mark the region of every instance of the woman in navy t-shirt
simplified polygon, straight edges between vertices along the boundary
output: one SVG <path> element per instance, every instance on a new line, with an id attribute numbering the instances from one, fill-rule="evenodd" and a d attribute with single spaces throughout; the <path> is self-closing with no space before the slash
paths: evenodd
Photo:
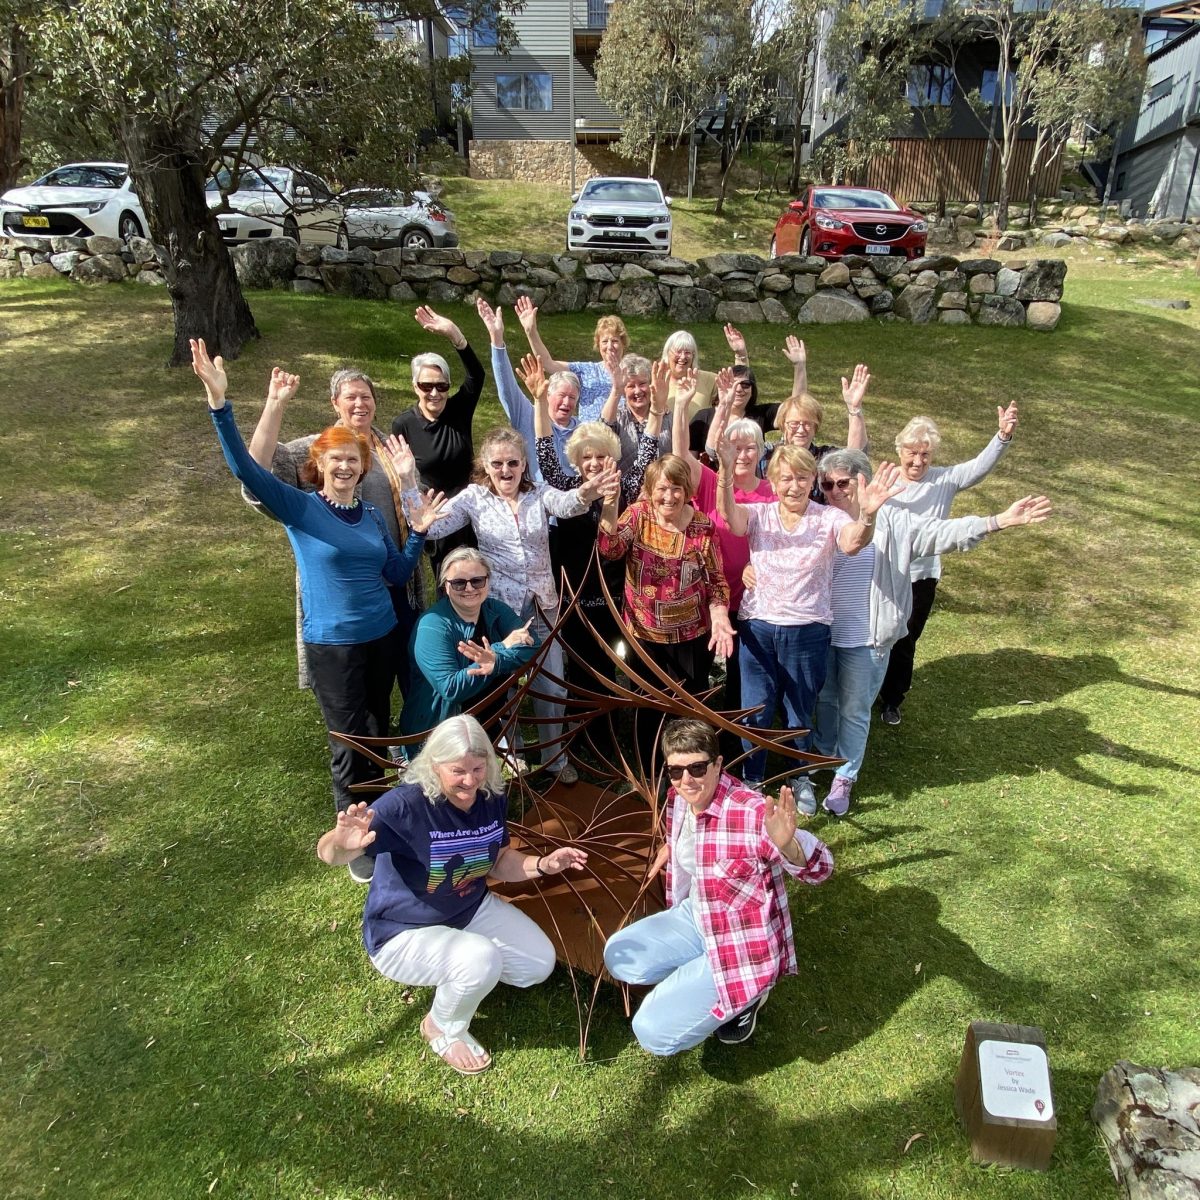
<path id="1" fill-rule="evenodd" d="M 481 725 L 472 717 L 460 714 L 438 725 L 404 775 L 405 783 L 382 796 L 375 805 L 356 804 L 338 815 L 336 825 L 319 840 L 317 855 L 329 865 L 345 865 L 362 853 L 374 857 L 376 865 L 364 909 L 363 939 L 373 965 L 384 975 L 407 986 L 435 986 L 434 1003 L 421 1024 L 421 1033 L 437 1055 L 460 1074 L 476 1074 L 488 1068 L 492 1058 L 468 1030 L 477 1008 L 499 981 L 525 988 L 547 979 L 556 958 L 551 942 L 529 917 L 488 890 L 487 879 L 518 883 L 585 867 L 587 854 L 576 847 L 564 846 L 542 856 L 524 854 L 509 845 L 506 802 L 498 759 Z"/>

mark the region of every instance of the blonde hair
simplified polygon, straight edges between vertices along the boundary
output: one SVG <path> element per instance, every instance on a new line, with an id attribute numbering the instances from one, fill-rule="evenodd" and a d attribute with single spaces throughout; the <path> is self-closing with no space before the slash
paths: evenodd
<path id="1" fill-rule="evenodd" d="M 471 754 L 483 758 L 487 765 L 485 785 L 489 792 L 499 794 L 503 792 L 504 784 L 499 760 L 486 733 L 480 723 L 472 716 L 463 714 L 445 719 L 432 730 L 422 749 L 410 763 L 403 777 L 404 782 L 418 784 L 431 804 L 435 804 L 444 798 L 440 779 L 435 768 Z"/>
<path id="2" fill-rule="evenodd" d="M 594 334 L 593 347 L 599 350 L 601 338 L 608 334 L 613 334 L 620 339 L 627 350 L 630 342 L 626 327 L 620 317 L 613 315 L 601 316 L 597 321 Z"/>
<path id="3" fill-rule="evenodd" d="M 776 429 L 783 433 L 786 421 L 793 412 L 812 421 L 814 436 L 818 432 L 823 419 L 823 405 L 809 393 L 799 393 L 791 396 L 779 405 L 774 424 Z"/>
<path id="4" fill-rule="evenodd" d="M 941 442 L 941 435 L 933 420 L 924 416 L 918 416 L 911 419 L 896 437 L 895 444 L 898 453 L 903 446 L 928 445 L 931 453 L 937 450 Z"/>
<path id="5" fill-rule="evenodd" d="M 567 441 L 565 449 L 567 459 L 577 470 L 584 454 L 591 449 L 598 450 L 614 460 L 619 460 L 621 455 L 620 440 L 611 428 L 601 421 L 590 421 L 578 425 Z"/>
<path id="6" fill-rule="evenodd" d="M 776 448 L 770 460 L 767 471 L 767 477 L 773 486 L 777 484 L 779 476 L 784 466 L 788 467 L 794 476 L 805 475 L 817 476 L 817 462 L 809 451 L 783 442 Z"/>

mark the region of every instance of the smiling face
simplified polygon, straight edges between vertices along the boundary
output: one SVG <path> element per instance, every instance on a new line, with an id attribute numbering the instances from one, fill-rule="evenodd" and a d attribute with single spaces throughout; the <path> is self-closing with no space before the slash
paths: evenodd
<path id="1" fill-rule="evenodd" d="M 787 415 L 782 425 L 783 439 L 786 443 L 804 449 L 808 449 L 812 442 L 816 432 L 817 426 L 816 422 L 796 409 L 792 409 Z"/>
<path id="2" fill-rule="evenodd" d="M 476 560 L 464 559 L 450 564 L 445 570 L 443 588 L 457 614 L 464 619 L 473 621 L 477 619 L 480 610 L 489 593 L 489 580 L 487 566 Z"/>
<path id="3" fill-rule="evenodd" d="M 602 448 L 594 446 L 586 446 L 580 455 L 577 465 L 577 469 L 584 480 L 590 480 L 613 464 L 613 460 Z"/>
<path id="4" fill-rule="evenodd" d="M 859 510 L 857 499 L 857 479 L 847 471 L 840 469 L 832 469 L 821 475 L 821 487 L 827 503 L 857 518 Z"/>
<path id="5" fill-rule="evenodd" d="M 418 406 L 427 420 L 434 420 L 441 415 L 446 405 L 449 393 L 449 383 L 444 373 L 437 366 L 425 366 L 420 369 L 415 385 L 418 396 Z"/>
<path id="6" fill-rule="evenodd" d="M 602 359 L 607 361 L 613 358 L 619 359 L 627 350 L 627 341 L 617 333 L 609 331 L 599 335 L 597 344 Z"/>
<path id="7" fill-rule="evenodd" d="M 627 409 L 638 421 L 645 421 L 649 411 L 651 396 L 650 379 L 645 376 L 631 376 L 626 378 L 623 389 L 623 393 Z"/>
<path id="8" fill-rule="evenodd" d="M 483 464 L 493 490 L 505 499 L 513 500 L 518 494 L 526 465 L 525 455 L 509 442 L 489 443 L 483 450 Z"/>
<path id="9" fill-rule="evenodd" d="M 469 810 L 473 805 L 479 792 L 485 785 L 487 774 L 487 762 L 481 755 L 467 754 L 459 758 L 432 766 L 442 792 L 450 803 L 461 810 Z"/>
<path id="10" fill-rule="evenodd" d="M 909 482 L 918 482 L 925 476 L 932 462 L 933 454 L 931 447 L 927 442 L 917 444 L 903 444 L 898 449 L 899 463 L 902 477 Z"/>
<path id="11" fill-rule="evenodd" d="M 548 406 L 551 419 L 557 425 L 566 426 L 577 409 L 578 401 L 578 392 L 570 383 L 562 382 L 548 391 L 547 398 Z"/>
<path id="12" fill-rule="evenodd" d="M 368 434 L 374 421 L 376 410 L 376 400 L 369 385 L 364 380 L 351 380 L 341 385 L 337 395 L 331 402 L 341 424 L 359 433 Z"/>
<path id="13" fill-rule="evenodd" d="M 756 469 L 760 456 L 757 440 L 750 436 L 736 436 L 730 440 L 735 452 L 734 481 L 739 486 L 743 486 L 755 479 Z"/>
<path id="14" fill-rule="evenodd" d="M 661 525 L 677 525 L 687 505 L 687 495 L 684 487 L 663 476 L 655 484 L 650 494 L 651 504 L 655 518 Z"/>
<path id="15" fill-rule="evenodd" d="M 695 354 L 690 348 L 680 347 L 672 352 L 669 361 L 672 376 L 678 380 L 685 372 L 693 368 L 695 364 Z"/>
<path id="16" fill-rule="evenodd" d="M 694 812 L 702 812 L 708 807 L 716 790 L 720 777 L 722 760 L 719 756 L 714 760 L 697 751 L 681 751 L 667 755 L 666 762 L 669 775 L 678 774 L 678 780 L 672 779 L 672 786 Z M 687 766 L 693 769 L 680 772 L 679 768 Z"/>
<path id="17" fill-rule="evenodd" d="M 359 449 L 354 445 L 333 447 L 320 456 L 319 463 L 323 478 L 322 492 L 346 503 L 346 498 L 352 495 L 355 488 L 364 471 L 364 466 Z"/>
<path id="18" fill-rule="evenodd" d="M 740 377 L 734 381 L 732 407 L 733 413 L 737 416 L 743 415 L 751 398 L 753 384 L 748 378 Z"/>
<path id="19" fill-rule="evenodd" d="M 814 474 L 795 471 L 785 463 L 780 469 L 774 483 L 781 508 L 788 513 L 802 513 L 808 508 L 809 496 L 814 480 Z"/>

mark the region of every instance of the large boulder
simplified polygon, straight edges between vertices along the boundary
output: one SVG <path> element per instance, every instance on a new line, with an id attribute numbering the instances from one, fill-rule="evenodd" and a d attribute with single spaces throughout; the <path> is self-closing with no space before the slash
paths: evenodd
<path id="1" fill-rule="evenodd" d="M 584 267 L 584 278 L 591 282 L 613 282 L 615 277 L 609 266 L 601 263 L 586 263 Z"/>
<path id="2" fill-rule="evenodd" d="M 80 260 L 71 273 L 71 278 L 79 282 L 94 283 L 120 282 L 126 277 L 126 266 L 119 254 L 101 254 Z"/>
<path id="3" fill-rule="evenodd" d="M 803 323 L 830 324 L 860 322 L 869 319 L 870 310 L 864 302 L 849 292 L 837 289 L 824 289 L 817 292 L 806 301 L 797 314 L 797 321 Z"/>
<path id="4" fill-rule="evenodd" d="M 49 261 L 55 270 L 62 274 L 70 275 L 78 263 L 85 257 L 81 252 L 73 250 L 52 254 Z"/>
<path id="5" fill-rule="evenodd" d="M 577 278 L 560 278 L 553 287 L 549 289 L 547 297 L 541 307 L 540 311 L 547 314 L 581 311 L 587 303 L 587 285 L 584 280 Z"/>
<path id="6" fill-rule="evenodd" d="M 690 288 L 676 288 L 672 290 L 668 311 L 672 321 L 684 327 L 694 323 L 704 323 L 712 320 L 715 314 L 718 302 L 716 295 L 707 289 L 697 286 Z"/>
<path id="7" fill-rule="evenodd" d="M 754 255 L 730 253 L 720 253 L 697 260 L 699 267 L 708 273 L 723 275 L 733 272 L 745 272 L 755 274 L 763 269 L 767 261 Z"/>
<path id="8" fill-rule="evenodd" d="M 976 318 L 977 324 L 984 325 L 1019 328 L 1025 325 L 1026 318 L 1024 305 L 1016 298 L 993 295 L 981 295 L 979 308 Z"/>
<path id="9" fill-rule="evenodd" d="M 1055 330 L 1061 315 L 1061 307 L 1059 303 L 1043 301 L 1032 301 L 1026 307 L 1026 327 L 1038 331 L 1049 332 Z"/>
<path id="10" fill-rule="evenodd" d="M 756 302 L 725 301 L 717 305 L 715 317 L 717 321 L 737 325 L 763 322 L 765 318 L 762 306 Z"/>
<path id="11" fill-rule="evenodd" d="M 297 246 L 291 238 L 271 238 L 250 242 L 231 248 L 230 254 L 239 282 L 245 289 L 269 289 L 276 286 L 287 286 L 295 271 Z"/>
<path id="12" fill-rule="evenodd" d="M 915 282 L 909 284 L 894 300 L 893 310 L 899 318 L 915 324 L 929 323 L 934 313 L 936 293 L 933 288 L 921 286 Z"/>
<path id="13" fill-rule="evenodd" d="M 850 282 L 850 269 L 845 263 L 835 262 L 828 265 L 820 275 L 818 279 L 818 287 L 823 288 L 837 288 L 846 287 Z"/>
<path id="14" fill-rule="evenodd" d="M 782 325 L 791 323 L 791 316 L 781 301 L 773 297 L 767 297 L 761 301 L 761 309 L 764 319 L 769 323 Z"/>
<path id="15" fill-rule="evenodd" d="M 758 300 L 758 291 L 752 280 L 731 278 L 726 277 L 721 283 L 721 294 L 723 299 L 730 301 L 736 301 L 754 303 Z"/>
<path id="16" fill-rule="evenodd" d="M 635 317 L 648 317 L 660 315 L 665 308 L 656 278 L 646 271 L 644 277 L 627 280 L 622 280 L 620 296 L 616 299 L 618 311 L 622 316 Z"/>
<path id="17" fill-rule="evenodd" d="M 969 276 L 980 274 L 996 275 L 1003 265 L 999 260 L 989 258 L 980 259 L 965 259 L 961 261 L 958 268 L 964 275 Z"/>
<path id="18" fill-rule="evenodd" d="M 89 253 L 96 256 L 105 255 L 119 255 L 122 249 L 122 243 L 119 239 L 98 235 L 92 235 L 85 240 Z"/>
<path id="19" fill-rule="evenodd" d="M 924 270 L 931 270 L 936 272 L 944 270 L 952 270 L 958 268 L 958 259 L 948 255 L 929 255 L 913 260 L 907 266 L 909 273 L 915 275 Z"/>
<path id="20" fill-rule="evenodd" d="M 387 288 L 371 268 L 359 264 L 343 263 L 332 263 L 321 267 L 321 276 L 327 290 L 334 294 L 350 298 L 383 299 L 387 296 Z"/>
<path id="21" fill-rule="evenodd" d="M 1021 281 L 1021 272 L 1004 266 L 996 273 L 996 294 L 1004 296 L 1014 296 Z"/>
<path id="22" fill-rule="evenodd" d="M 24 270 L 24 279 L 55 279 L 59 277 L 60 273 L 50 260 L 33 264 Z"/>
<path id="23" fill-rule="evenodd" d="M 938 323 L 945 325 L 971 325 L 971 319 L 968 313 L 961 309 L 948 309 L 940 311 L 938 318 Z"/>
<path id="24" fill-rule="evenodd" d="M 50 238 L 50 245 L 53 252 L 57 254 L 75 251 L 85 251 L 87 247 L 87 240 L 82 237 L 59 235 Z"/>
<path id="25" fill-rule="evenodd" d="M 1071 244 L 1074 239 L 1069 234 L 1059 231 L 1044 234 L 1038 239 L 1040 244 L 1052 248 L 1060 248 Z"/>
<path id="26" fill-rule="evenodd" d="M 444 280 L 433 280 L 428 286 L 426 293 L 426 301 L 431 304 L 463 303 L 466 292 L 466 287 Z"/>
<path id="27" fill-rule="evenodd" d="M 1064 259 L 1041 259 L 1030 262 L 1021 273 L 1021 280 L 1015 293 L 1017 300 L 1030 300 L 1061 301 L 1067 265 Z"/>
<path id="28" fill-rule="evenodd" d="M 877 276 L 882 279 L 889 279 L 908 269 L 908 261 L 901 256 L 882 256 L 872 262 L 872 269 Z M 952 266 L 955 260 L 951 259 L 949 261 Z"/>
<path id="29" fill-rule="evenodd" d="M 460 266 L 464 264 L 464 251 L 454 248 L 432 248 L 419 251 L 419 261 L 427 265 L 437 265 L 450 267 L 455 266 Z"/>
<path id="30" fill-rule="evenodd" d="M 1118 245 L 1129 241 L 1130 236 L 1127 228 L 1123 226 L 1110 224 L 1105 224 L 1092 231 L 1091 236 L 1096 239 Z"/>
<path id="31" fill-rule="evenodd" d="M 128 247 L 136 263 L 142 265 L 156 261 L 158 257 L 155 245 L 149 239 L 135 236 L 129 240 Z"/>

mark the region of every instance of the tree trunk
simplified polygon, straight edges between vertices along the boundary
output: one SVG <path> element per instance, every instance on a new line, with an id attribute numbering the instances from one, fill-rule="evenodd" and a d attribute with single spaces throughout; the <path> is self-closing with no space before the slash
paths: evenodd
<path id="1" fill-rule="evenodd" d="M 21 153 L 22 139 L 22 121 L 26 72 L 28 68 L 28 57 L 22 28 L 14 22 L 0 30 L 0 193 L 17 186 L 23 165 Z"/>
<path id="2" fill-rule="evenodd" d="M 189 338 L 203 338 L 210 353 L 234 360 L 245 343 L 260 336 L 215 218 L 205 202 L 205 164 L 182 149 L 196 140 L 150 120 L 133 118 L 124 123 L 119 132 L 134 184 L 148 221 L 150 238 L 166 252 L 162 265 L 174 312 L 174 345 L 168 365 L 177 366 L 191 362 Z"/>

